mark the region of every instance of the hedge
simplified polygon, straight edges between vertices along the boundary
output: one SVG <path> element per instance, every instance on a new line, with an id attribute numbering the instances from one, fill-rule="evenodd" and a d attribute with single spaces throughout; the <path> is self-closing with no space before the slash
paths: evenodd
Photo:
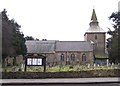
<path id="1" fill-rule="evenodd" d="M 120 69 L 116 69 L 104 70 L 100 69 L 102 70 L 97 70 L 83 71 L 75 71 L 61 72 L 44 72 L 46 73 L 42 72 L 2 72 L 2 78 L 5 79 L 35 79 L 50 78 L 85 78 L 100 77 L 120 77 Z"/>

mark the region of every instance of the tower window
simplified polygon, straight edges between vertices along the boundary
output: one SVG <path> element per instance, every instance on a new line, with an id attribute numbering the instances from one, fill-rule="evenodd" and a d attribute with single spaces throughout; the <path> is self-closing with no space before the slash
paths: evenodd
<path id="1" fill-rule="evenodd" d="M 64 61 L 64 54 L 62 52 L 61 57 L 61 61 Z"/>

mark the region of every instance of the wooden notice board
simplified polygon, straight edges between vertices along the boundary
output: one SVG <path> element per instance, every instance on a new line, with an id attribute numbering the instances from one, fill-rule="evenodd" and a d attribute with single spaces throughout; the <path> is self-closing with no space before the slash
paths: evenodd
<path id="1" fill-rule="evenodd" d="M 26 55 L 25 58 L 25 71 L 27 71 L 27 66 L 44 66 L 44 72 L 46 72 L 46 56 L 40 55 L 35 55 L 37 56 L 31 55 Z"/>

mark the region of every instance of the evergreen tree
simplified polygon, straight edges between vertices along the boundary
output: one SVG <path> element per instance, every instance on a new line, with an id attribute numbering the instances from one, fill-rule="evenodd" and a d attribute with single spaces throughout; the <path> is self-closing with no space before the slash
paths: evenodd
<path id="1" fill-rule="evenodd" d="M 108 42 L 107 43 L 108 53 L 110 61 L 110 62 L 119 63 L 120 63 L 120 12 L 115 12 L 117 13 L 112 13 L 110 17 L 108 18 L 113 21 L 113 25 L 114 29 L 112 32 L 109 28 L 108 34 L 111 35 L 111 36 L 112 37 L 107 39 Z"/>
<path id="2" fill-rule="evenodd" d="M 25 38 L 26 42 L 28 40 L 34 40 L 39 41 L 39 39 L 38 38 L 34 39 L 34 37 L 30 36 L 26 36 Z"/>
<path id="3" fill-rule="evenodd" d="M 31 36 L 26 36 L 25 39 L 28 40 L 36 40 Z"/>
<path id="4" fill-rule="evenodd" d="M 20 55 L 25 55 L 27 51 L 26 47 L 25 42 L 24 34 L 21 32 L 20 31 L 20 27 L 21 27 L 17 22 L 16 23 L 14 19 L 12 19 L 10 20 L 7 15 L 7 11 L 5 9 L 1 12 L 2 14 L 2 55 L 3 63 L 6 56 L 14 56 L 18 55 L 22 54 Z"/>

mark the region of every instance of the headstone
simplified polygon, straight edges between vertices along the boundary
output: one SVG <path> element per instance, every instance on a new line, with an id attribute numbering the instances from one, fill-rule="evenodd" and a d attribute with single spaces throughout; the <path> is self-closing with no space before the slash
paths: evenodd
<path id="1" fill-rule="evenodd" d="M 111 66 L 111 63 L 109 63 L 109 66 Z"/>
<path id="2" fill-rule="evenodd" d="M 98 67 L 101 65 L 97 64 Z"/>
<path id="3" fill-rule="evenodd" d="M 107 58 L 107 66 L 109 66 L 109 60 Z"/>
<path id="4" fill-rule="evenodd" d="M 23 70 L 25 66 L 26 65 L 22 63 L 21 66 L 22 71 Z"/>
<path id="5" fill-rule="evenodd" d="M 112 67 L 114 64 L 115 63 L 112 63 Z"/>
<path id="6" fill-rule="evenodd" d="M 96 67 L 96 64 L 94 64 L 94 67 Z"/>
<path id="7" fill-rule="evenodd" d="M 22 63 L 23 63 L 23 56 L 21 55 L 17 55 L 19 56 L 15 57 L 15 61 L 17 61 L 15 63 L 19 65 Z"/>
<path id="8" fill-rule="evenodd" d="M 90 64 L 88 64 L 87 67 L 90 68 Z"/>

